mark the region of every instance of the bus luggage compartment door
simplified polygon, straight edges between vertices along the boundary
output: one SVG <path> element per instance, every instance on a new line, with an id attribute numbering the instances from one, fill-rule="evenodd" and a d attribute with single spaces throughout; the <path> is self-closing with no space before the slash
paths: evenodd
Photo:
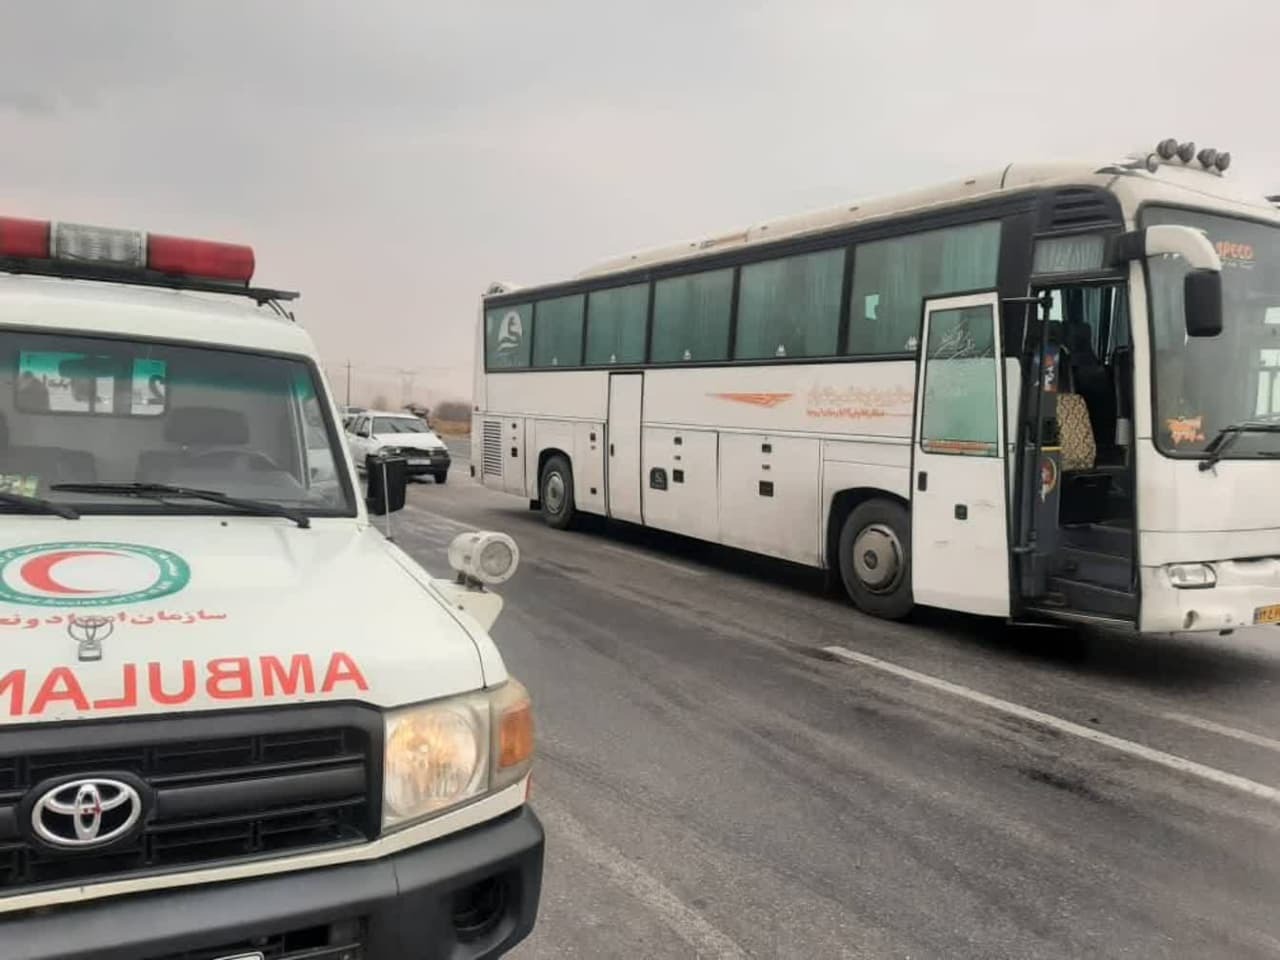
<path id="1" fill-rule="evenodd" d="M 618 519 L 638 523 L 643 522 L 641 495 L 641 426 L 643 383 L 643 374 L 638 373 L 611 374 L 609 378 L 609 394 L 606 465 L 608 498 L 608 516 Z"/>
<path id="2" fill-rule="evenodd" d="M 927 301 L 913 448 L 912 495 L 912 585 L 916 603 L 990 615 L 1008 615 L 1010 609 L 1008 515 L 1006 495 L 1003 378 L 997 293 L 988 293 Z"/>

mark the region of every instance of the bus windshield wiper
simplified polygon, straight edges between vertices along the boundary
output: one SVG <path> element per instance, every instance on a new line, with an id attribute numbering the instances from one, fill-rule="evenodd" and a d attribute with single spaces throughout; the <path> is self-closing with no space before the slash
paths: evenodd
<path id="1" fill-rule="evenodd" d="M 69 506 L 38 497 L 0 491 L 0 504 L 17 507 L 32 513 L 47 513 L 74 520 L 80 518 L 79 512 Z"/>
<path id="2" fill-rule="evenodd" d="M 160 501 L 179 498 L 204 500 L 252 513 L 289 519 L 302 528 L 310 527 L 310 518 L 302 511 L 267 501 L 237 498 L 215 491 L 158 483 L 130 482 L 82 482 L 53 484 L 51 490 L 84 493 L 98 493 L 154 499 Z"/>
<path id="3" fill-rule="evenodd" d="M 1205 448 L 1206 458 L 1199 463 L 1199 471 L 1211 470 L 1242 434 L 1253 432 L 1260 433 L 1280 433 L 1280 421 L 1255 421 L 1239 422 L 1222 428 Z"/>

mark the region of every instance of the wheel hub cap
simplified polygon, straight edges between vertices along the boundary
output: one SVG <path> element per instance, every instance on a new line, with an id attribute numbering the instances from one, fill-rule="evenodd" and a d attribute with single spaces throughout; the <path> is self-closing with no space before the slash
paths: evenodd
<path id="1" fill-rule="evenodd" d="M 896 586 L 902 571 L 902 549 L 900 541 L 892 529 L 880 524 L 873 524 L 863 529 L 856 538 L 852 550 L 855 573 L 860 581 L 872 592 L 888 592 Z"/>
<path id="2" fill-rule="evenodd" d="M 549 511 L 553 513 L 560 513 L 563 507 L 565 498 L 565 486 L 563 478 L 557 473 L 552 473 L 547 478 L 543 497 Z"/>

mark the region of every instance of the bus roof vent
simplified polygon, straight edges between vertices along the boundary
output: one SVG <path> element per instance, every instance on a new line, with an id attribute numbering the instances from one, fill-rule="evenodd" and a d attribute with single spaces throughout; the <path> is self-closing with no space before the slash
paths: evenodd
<path id="1" fill-rule="evenodd" d="M 1114 196 L 1107 191 L 1094 188 L 1074 187 L 1057 190 L 1050 194 L 1043 215 L 1045 220 L 1042 229 L 1049 231 L 1074 231 L 1122 224 L 1121 212 Z"/>

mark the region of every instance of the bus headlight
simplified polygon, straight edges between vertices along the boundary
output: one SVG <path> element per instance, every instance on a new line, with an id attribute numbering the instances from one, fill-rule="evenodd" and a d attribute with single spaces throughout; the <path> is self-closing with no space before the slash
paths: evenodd
<path id="1" fill-rule="evenodd" d="M 512 678 L 500 686 L 487 691 L 391 711 L 385 715 L 384 781 L 382 826 L 385 831 L 423 820 L 461 803 L 518 782 L 528 773 L 533 754 L 533 728 L 531 704 L 525 687 Z"/>
<path id="2" fill-rule="evenodd" d="M 1216 585 L 1216 573 L 1211 565 L 1199 563 L 1191 564 L 1174 564 L 1166 567 L 1171 584 L 1176 588 L 1183 589 L 1202 589 L 1211 588 Z"/>

